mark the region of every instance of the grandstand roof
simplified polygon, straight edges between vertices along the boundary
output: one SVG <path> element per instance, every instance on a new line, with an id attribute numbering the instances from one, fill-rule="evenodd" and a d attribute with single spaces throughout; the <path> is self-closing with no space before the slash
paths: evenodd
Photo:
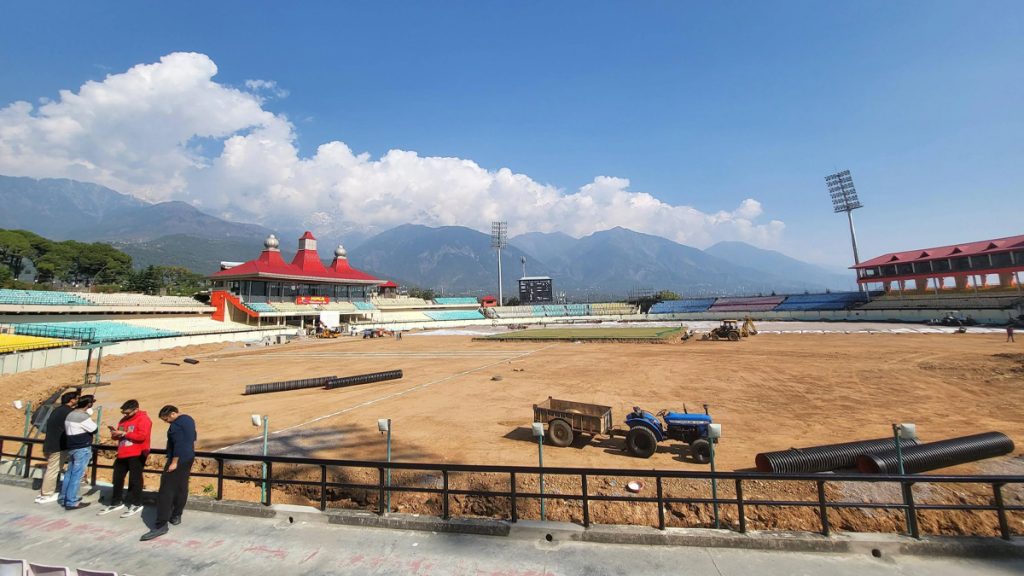
<path id="1" fill-rule="evenodd" d="M 387 281 L 380 285 L 380 287 L 387 288 L 397 288 L 398 286 L 397 284 L 390 280 Z"/>
<path id="2" fill-rule="evenodd" d="M 215 273 L 208 277 L 215 279 L 258 278 L 311 281 L 329 283 L 379 284 L 381 280 L 351 267 L 345 257 L 336 256 L 329 267 L 325 267 L 315 248 L 303 248 L 302 240 L 316 240 L 308 230 L 300 239 L 300 248 L 290 264 L 282 259 L 276 240 L 272 242 L 268 239 L 262 252 L 257 258 L 244 263 Z"/>
<path id="3" fill-rule="evenodd" d="M 1024 235 L 1019 235 L 1008 237 L 939 247 L 919 249 L 885 254 L 850 267 L 856 269 L 870 268 L 888 264 L 919 262 L 966 256 L 1001 253 L 1015 250 L 1024 249 Z"/>

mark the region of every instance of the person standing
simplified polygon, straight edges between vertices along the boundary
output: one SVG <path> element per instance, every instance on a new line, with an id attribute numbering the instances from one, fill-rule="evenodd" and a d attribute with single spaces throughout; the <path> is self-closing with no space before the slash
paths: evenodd
<path id="1" fill-rule="evenodd" d="M 42 504 L 58 501 L 57 481 L 66 461 L 67 439 L 64 426 L 67 416 L 73 411 L 80 393 L 72 391 L 61 395 L 61 405 L 53 409 L 45 421 L 45 435 L 43 447 L 47 462 L 39 496 L 35 499 L 35 503 Z"/>
<path id="2" fill-rule="evenodd" d="M 168 424 L 165 468 L 161 478 L 158 499 L 155 527 L 141 536 L 140 541 L 147 541 L 168 533 L 168 523 L 175 525 L 180 524 L 183 511 L 187 501 L 190 474 L 195 458 L 194 446 L 197 436 L 194 419 L 187 415 L 179 413 L 178 408 L 172 405 L 166 405 L 159 411 L 159 418 Z"/>
<path id="3" fill-rule="evenodd" d="M 1014 326 L 1012 323 L 1007 326 L 1006 330 L 1007 336 L 1007 342 L 1015 342 L 1014 337 Z"/>
<path id="4" fill-rule="evenodd" d="M 125 402 L 121 407 L 122 417 L 117 426 L 109 426 L 112 438 L 118 441 L 117 455 L 113 467 L 112 491 L 109 503 L 97 515 L 104 515 L 128 507 L 121 517 L 126 519 L 142 510 L 143 475 L 146 461 L 150 450 L 150 438 L 152 423 L 146 412 L 140 410 L 138 401 L 133 399 Z M 126 473 L 128 476 L 129 486 L 127 499 L 122 500 L 122 495 Z"/>
<path id="5" fill-rule="evenodd" d="M 80 495 L 80 484 L 92 455 L 92 446 L 94 434 L 97 429 L 97 425 L 91 418 L 94 399 L 93 395 L 84 395 L 79 397 L 74 410 L 69 413 L 64 424 L 67 440 L 67 459 L 69 463 L 59 495 L 58 502 L 64 506 L 66 510 L 75 510 L 87 507 L 91 503 L 82 501 Z"/>

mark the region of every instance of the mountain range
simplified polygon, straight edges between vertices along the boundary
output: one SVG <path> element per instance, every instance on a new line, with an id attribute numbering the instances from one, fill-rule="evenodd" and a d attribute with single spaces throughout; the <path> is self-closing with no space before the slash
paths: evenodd
<path id="1" fill-rule="evenodd" d="M 618 227 L 577 239 L 561 233 L 529 233 L 511 238 L 502 253 L 503 290 L 507 296 L 517 293 L 516 281 L 522 274 L 552 277 L 556 292 L 565 292 L 570 299 L 616 298 L 637 290 L 671 290 L 685 295 L 758 294 L 853 289 L 852 274 L 842 275 L 789 257 L 740 242 L 723 242 L 702 250 L 658 237 Z M 98 185 L 63 179 L 36 179 L 0 176 L 0 228 L 28 230 L 56 240 L 106 241 L 132 256 L 135 265 L 180 265 L 204 274 L 217 270 L 220 261 L 244 261 L 257 256 L 268 234 L 277 233 L 286 259 L 303 230 L 272 230 L 261 225 L 226 221 L 203 212 L 184 202 L 149 203 Z M 496 292 L 499 265 L 488 234 L 462 226 L 429 227 L 407 223 L 369 237 L 348 225 L 340 230 L 312 230 L 319 238 L 323 258 L 329 259 L 340 240 L 344 240 L 352 265 L 382 278 L 452 294 L 480 294 Z"/>

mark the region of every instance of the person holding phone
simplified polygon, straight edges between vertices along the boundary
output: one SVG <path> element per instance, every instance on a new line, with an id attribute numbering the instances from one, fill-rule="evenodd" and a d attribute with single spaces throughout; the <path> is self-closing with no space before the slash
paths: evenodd
<path id="1" fill-rule="evenodd" d="M 105 515 L 118 510 L 127 508 L 119 517 L 126 518 L 139 513 L 142 509 L 143 474 L 146 460 L 150 451 L 150 441 L 152 422 L 145 411 L 140 410 L 138 401 L 133 399 L 123 403 L 121 409 L 122 417 L 116 427 L 108 426 L 112 438 L 118 442 L 117 456 L 113 465 L 112 492 L 108 505 L 99 511 L 98 515 Z M 127 498 L 122 499 L 126 474 L 129 481 Z"/>

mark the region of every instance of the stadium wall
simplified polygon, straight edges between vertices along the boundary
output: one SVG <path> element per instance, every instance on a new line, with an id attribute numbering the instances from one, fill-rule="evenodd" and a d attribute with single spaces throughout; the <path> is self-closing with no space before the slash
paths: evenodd
<path id="1" fill-rule="evenodd" d="M 297 331 L 294 326 L 286 329 L 276 328 L 267 330 L 185 336 L 120 342 L 104 347 L 104 356 L 129 354 L 189 346 L 215 343 L 258 340 L 268 336 L 272 337 L 281 334 L 293 334 Z M 0 375 L 11 375 L 32 370 L 85 361 L 88 355 L 87 350 L 77 350 L 70 348 L 52 348 L 33 351 L 8 354 L 0 356 Z"/>
<path id="2" fill-rule="evenodd" d="M 798 321 L 858 321 L 922 323 L 938 318 L 954 310 L 950 308 L 936 308 L 938 309 L 878 310 L 808 311 L 705 312 L 644 315 L 642 319 L 654 321 L 698 321 L 702 320 L 713 321 L 728 319 L 741 320 L 748 315 L 755 321 L 789 320 Z M 1000 325 L 1005 323 L 1014 316 L 1024 313 L 1019 307 L 1015 310 L 1004 310 L 957 308 L 956 313 L 969 316 L 979 323 Z"/>

